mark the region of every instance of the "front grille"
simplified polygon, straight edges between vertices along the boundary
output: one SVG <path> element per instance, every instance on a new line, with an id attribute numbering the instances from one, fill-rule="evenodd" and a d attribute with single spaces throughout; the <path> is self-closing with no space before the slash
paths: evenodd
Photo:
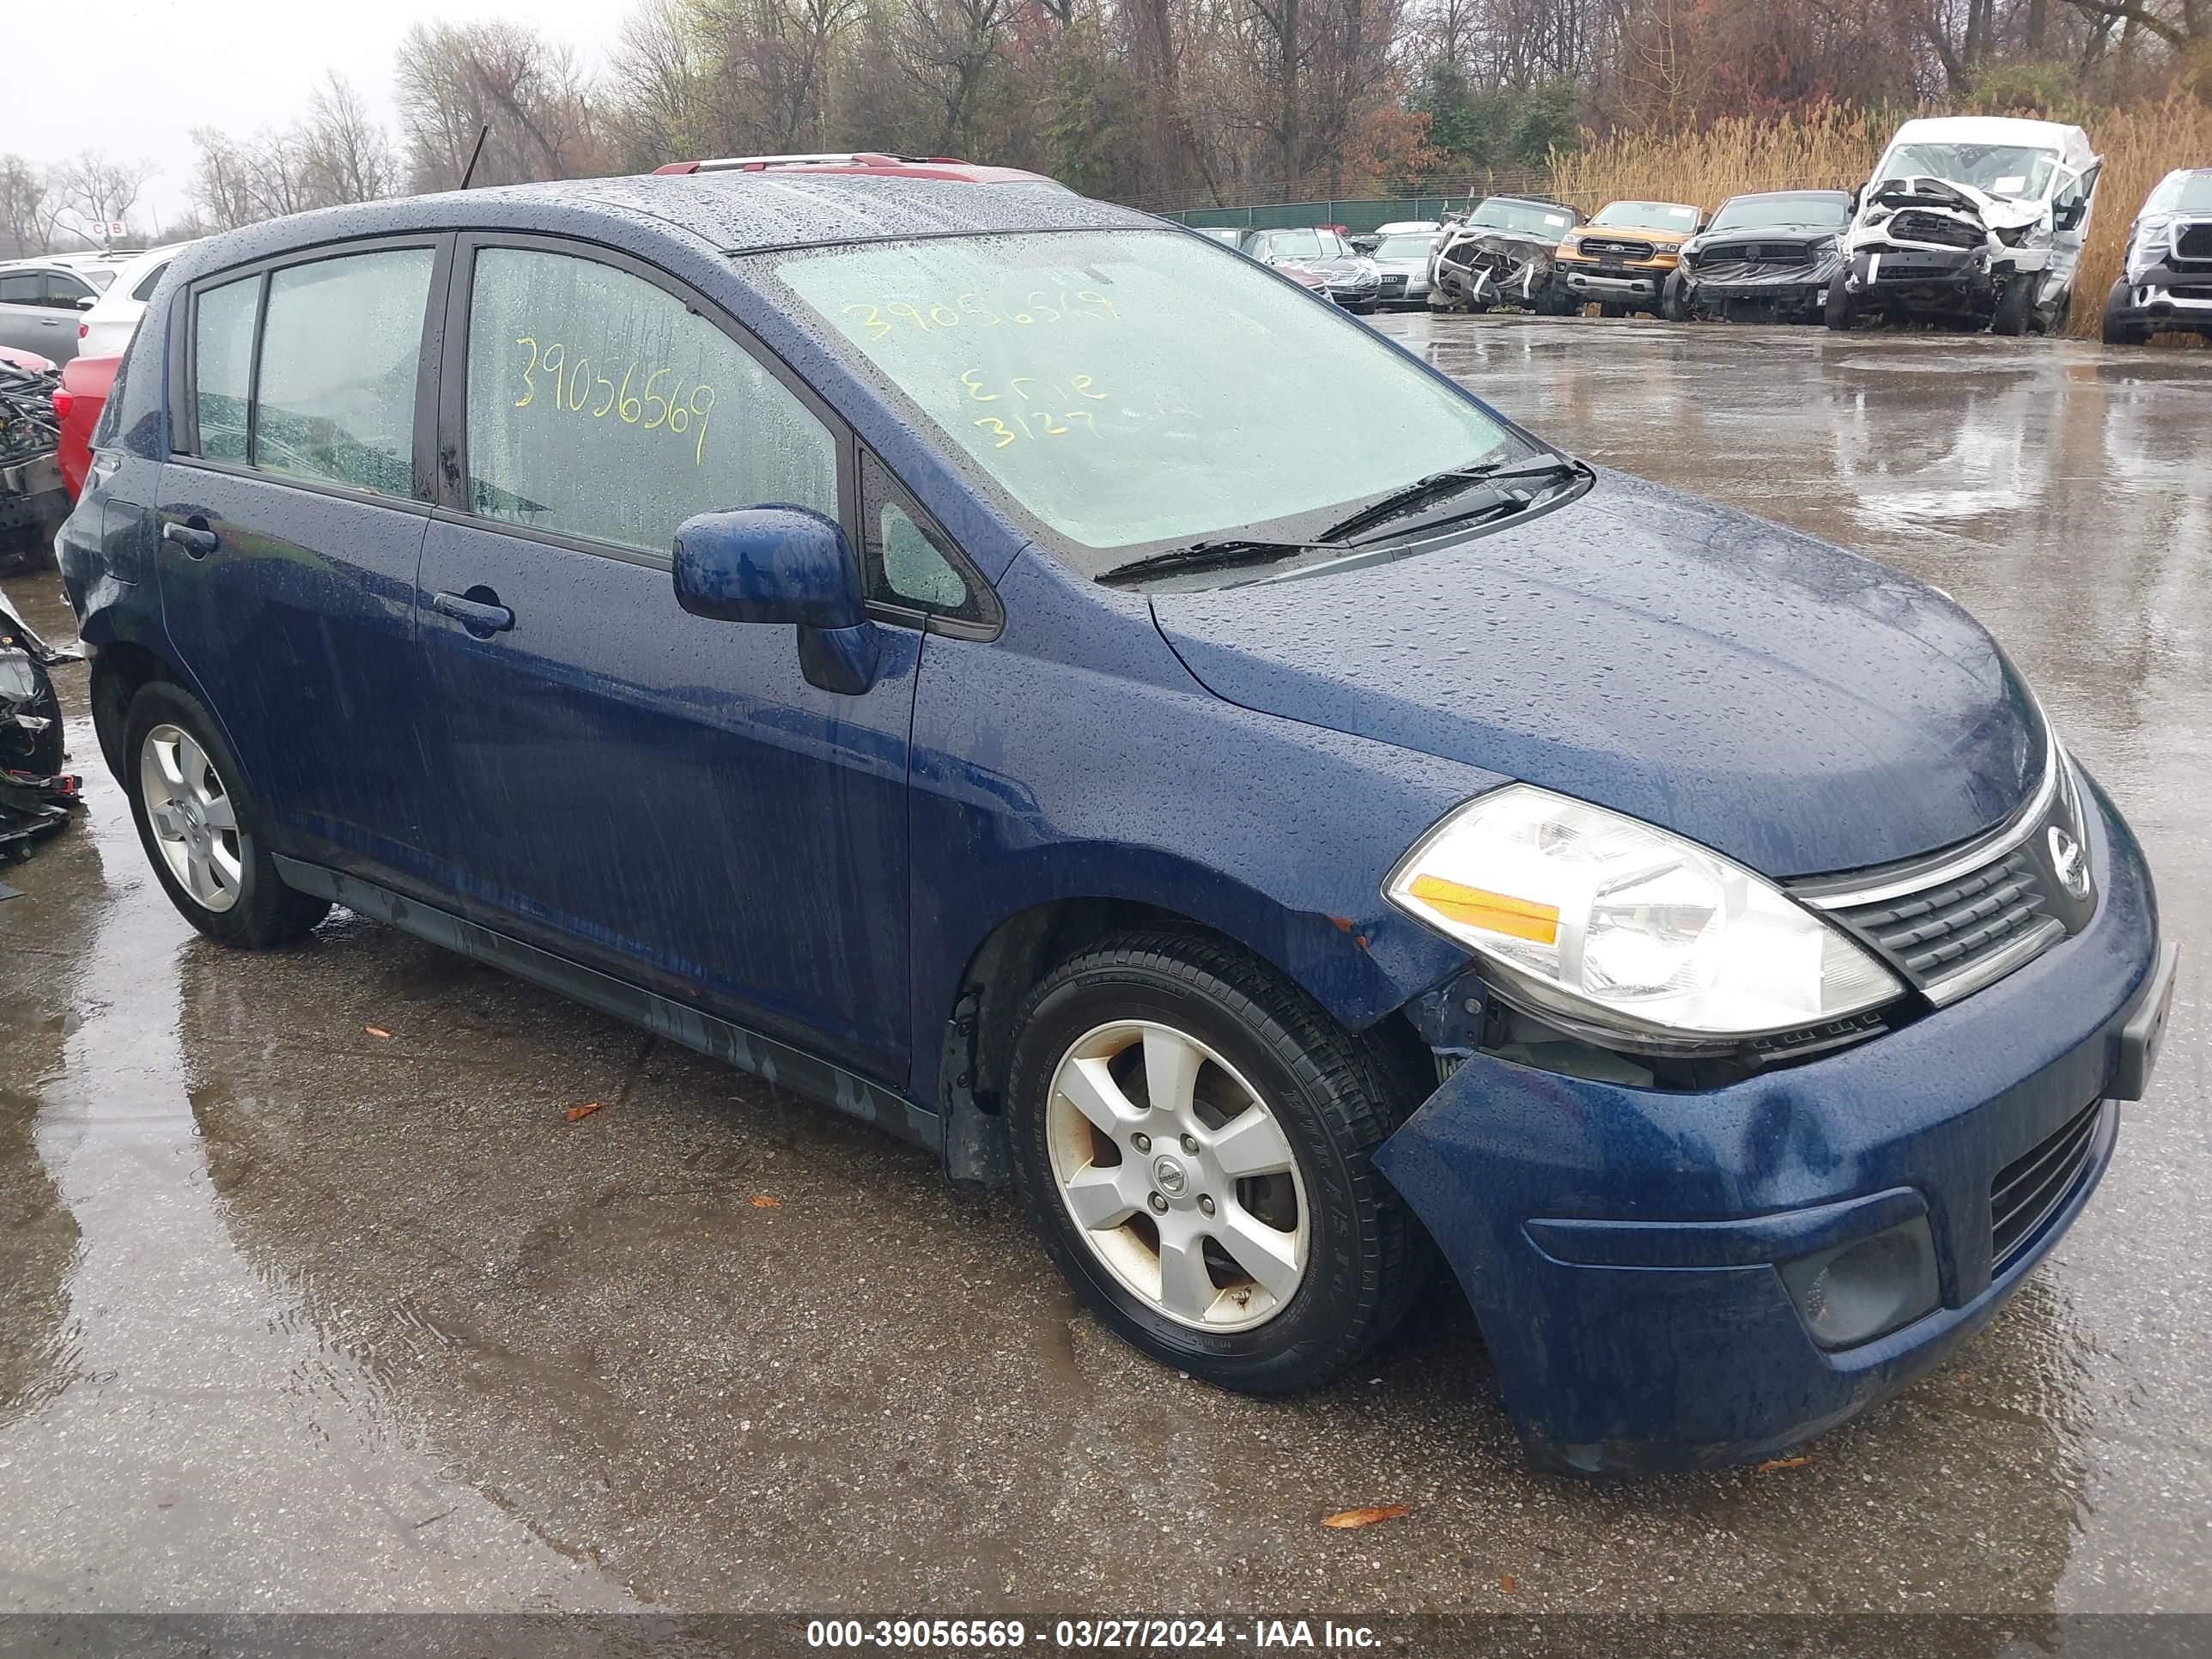
<path id="1" fill-rule="evenodd" d="M 1735 262 L 1800 264 L 1811 263 L 1813 256 L 1812 246 L 1802 243 L 1769 243 L 1744 242 L 1708 246 L 1698 257 L 1700 264 Z"/>
<path id="2" fill-rule="evenodd" d="M 1893 240 L 1953 247 L 1971 248 L 1982 246 L 1986 237 L 1966 224 L 1936 213 L 1914 210 L 1904 210 L 1895 215 L 1886 228 L 1886 234 Z"/>
<path id="3" fill-rule="evenodd" d="M 1654 254 L 1653 245 L 1645 241 L 1591 239 L 1586 237 L 1580 243 L 1581 251 L 1585 254 L 1630 260 L 1649 260 Z"/>
<path id="4" fill-rule="evenodd" d="M 1382 291 L 1402 293 L 1407 285 L 1407 278 L 1402 275 L 1386 275 L 1381 280 Z"/>
<path id="5" fill-rule="evenodd" d="M 2212 261 L 2212 221 L 2184 225 L 2176 237 L 2174 244 L 2176 257 L 2189 261 Z"/>
<path id="6" fill-rule="evenodd" d="M 1995 1176 L 1990 1188 L 1993 1273 L 2000 1273 L 2040 1231 L 2043 1225 L 2075 1191 L 2087 1164 L 2103 1103 L 2093 1103 Z"/>
<path id="7" fill-rule="evenodd" d="M 1972 970 L 2007 952 L 2024 949 L 2025 941 L 2044 933 L 2055 939 L 2064 926 L 2048 913 L 2050 901 L 2039 872 L 2025 852 L 2016 850 L 1941 887 L 1836 911 L 1838 918 L 1865 936 L 1923 989 Z"/>
<path id="8" fill-rule="evenodd" d="M 2070 771 L 2054 745 L 2046 754 L 2044 775 L 2030 799 L 2008 820 L 1980 837 L 1942 851 L 1880 867 L 1791 883 L 1793 895 L 1836 921 L 1936 1006 L 1943 1006 L 2008 974 L 2087 924 L 2096 908 L 2079 798 Z"/>

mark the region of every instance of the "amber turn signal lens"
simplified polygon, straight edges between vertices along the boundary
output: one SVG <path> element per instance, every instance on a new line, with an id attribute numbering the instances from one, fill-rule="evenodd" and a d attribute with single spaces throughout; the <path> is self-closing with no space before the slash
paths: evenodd
<path id="1" fill-rule="evenodd" d="M 1424 874 L 1416 877 L 1408 890 L 1410 896 L 1434 908 L 1440 914 L 1465 925 L 1545 945 L 1557 943 L 1559 910 L 1555 907 L 1474 888 L 1437 876 Z"/>

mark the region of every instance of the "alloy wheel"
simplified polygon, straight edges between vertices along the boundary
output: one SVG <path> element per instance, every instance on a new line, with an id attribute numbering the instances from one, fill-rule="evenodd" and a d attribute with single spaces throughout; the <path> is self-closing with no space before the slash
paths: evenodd
<path id="1" fill-rule="evenodd" d="M 189 733 L 173 724 L 160 724 L 149 729 L 142 747 L 139 772 L 142 802 L 157 847 L 172 875 L 196 902 L 212 913 L 228 911 L 240 900 L 243 881 L 243 860 L 234 807 L 228 788 L 202 747 Z"/>
<path id="2" fill-rule="evenodd" d="M 1224 1057 L 1189 1034 L 1155 1021 L 1123 1020 L 1094 1028 L 1071 1045 L 1054 1068 L 1047 1103 L 1045 1135 L 1058 1196 L 1090 1252 L 1124 1287 L 1160 1316 L 1210 1333 L 1248 1330 L 1268 1322 L 1291 1303 L 1305 1275 L 1310 1246 L 1310 1208 L 1290 1140 L 1268 1103 Z"/>

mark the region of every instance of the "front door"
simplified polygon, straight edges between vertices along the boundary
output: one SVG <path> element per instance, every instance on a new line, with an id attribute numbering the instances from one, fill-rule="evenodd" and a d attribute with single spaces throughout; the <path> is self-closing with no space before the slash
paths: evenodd
<path id="1" fill-rule="evenodd" d="M 156 561 L 166 628 L 260 795 L 282 851 L 380 880 L 422 871 L 418 807 L 423 775 L 416 736 L 414 594 L 432 484 L 426 458 L 417 471 L 416 431 L 428 434 L 437 344 L 425 321 L 443 302 L 435 245 L 381 246 L 210 281 L 194 289 L 185 362 L 189 389 L 175 456 L 161 471 Z"/>
<path id="2" fill-rule="evenodd" d="M 677 525 L 695 513 L 774 502 L 808 506 L 849 525 L 842 428 L 694 297 L 678 295 L 647 268 L 542 243 L 478 247 L 465 285 L 468 348 L 449 355 L 447 410 L 465 410 L 462 495 L 431 525 L 422 564 L 420 623 L 432 699 L 431 750 L 440 778 L 434 838 L 449 883 L 477 919 L 900 1085 L 908 1063 L 906 763 L 920 635 L 884 629 L 880 676 L 859 696 L 823 690 L 803 676 L 793 629 L 713 622 L 682 612 L 673 597 L 669 555 Z"/>

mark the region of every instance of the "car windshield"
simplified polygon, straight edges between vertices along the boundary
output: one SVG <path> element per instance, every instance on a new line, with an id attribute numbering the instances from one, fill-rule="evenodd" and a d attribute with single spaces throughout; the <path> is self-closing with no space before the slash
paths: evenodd
<path id="1" fill-rule="evenodd" d="M 1708 228 L 1714 231 L 1799 226 L 1844 228 L 1849 220 L 1848 199 L 1841 195 L 1824 192 L 1797 195 L 1766 195 L 1735 198 L 1723 205 Z"/>
<path id="2" fill-rule="evenodd" d="M 1380 242 L 1374 250 L 1372 257 L 1379 260 L 1421 260 L 1426 258 L 1433 247 L 1433 237 L 1428 233 L 1392 235 Z"/>
<path id="3" fill-rule="evenodd" d="M 1991 197 L 2006 200 L 2033 200 L 2043 197 L 2058 164 L 2056 152 L 2031 147 L 1964 143 L 1918 143 L 1896 146 L 1883 161 L 1880 175 L 1884 183 L 1923 175 L 1972 187 Z"/>
<path id="4" fill-rule="evenodd" d="M 1573 216 L 1565 209 L 1504 198 L 1487 198 L 1474 209 L 1464 222 L 1470 227 L 1504 230 L 1525 235 L 1556 240 L 1573 226 Z"/>
<path id="5" fill-rule="evenodd" d="M 1648 201 L 1618 201 L 1605 205 L 1589 222 L 1592 226 L 1670 231 L 1687 234 L 1696 228 L 1698 210 L 1692 205 Z"/>
<path id="6" fill-rule="evenodd" d="M 1310 536 L 1354 507 L 1441 470 L 1524 453 L 1524 441 L 1480 405 L 1369 331 L 1248 262 L 1173 232 L 1125 231 L 957 237 L 756 256 L 828 327 L 830 343 L 869 368 L 1090 574 L 1127 561 L 1131 549 L 1274 527 Z"/>
<path id="7" fill-rule="evenodd" d="M 1264 240 L 1265 247 L 1273 257 L 1302 259 L 1312 259 L 1324 257 L 1324 250 L 1319 232 L 1309 229 L 1274 233 Z"/>
<path id="8" fill-rule="evenodd" d="M 2145 204 L 2145 213 L 2212 213 L 2212 170 L 2202 170 L 2176 174 L 2165 180 Z"/>

